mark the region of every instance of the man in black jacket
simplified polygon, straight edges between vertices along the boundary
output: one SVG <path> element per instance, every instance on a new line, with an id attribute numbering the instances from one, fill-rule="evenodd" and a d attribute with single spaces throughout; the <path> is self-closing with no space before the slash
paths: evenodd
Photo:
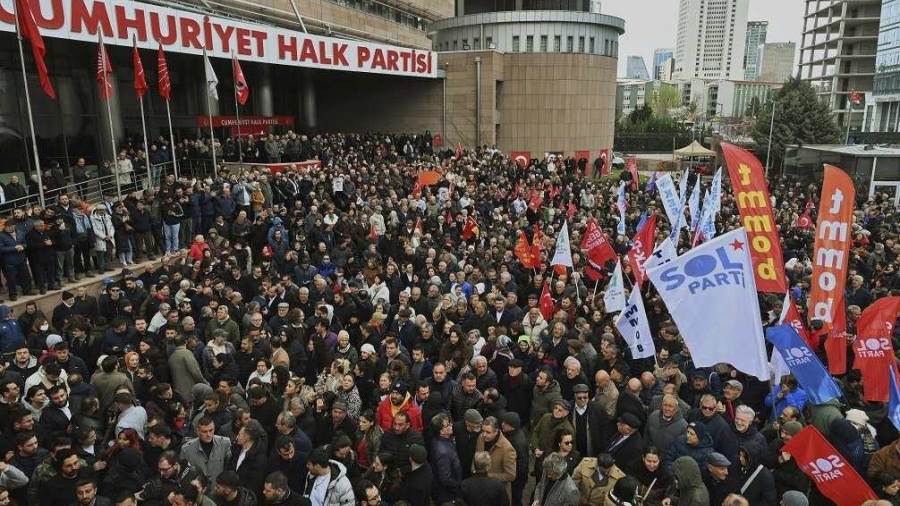
<path id="1" fill-rule="evenodd" d="M 297 493 L 293 492 L 289 486 L 287 477 L 280 471 L 276 471 L 267 475 L 265 479 L 262 491 L 262 497 L 266 506 L 300 506 L 302 503 L 301 496 Z"/>
<path id="2" fill-rule="evenodd" d="M 32 229 L 27 233 L 25 238 L 29 260 L 35 283 L 41 294 L 45 294 L 47 290 L 55 290 L 59 288 L 56 279 L 56 255 L 53 247 L 54 243 L 51 239 L 47 226 L 43 220 L 36 220 Z"/>
<path id="3" fill-rule="evenodd" d="M 81 478 L 89 478 L 89 471 L 81 468 L 81 462 L 75 451 L 70 448 L 65 448 L 57 452 L 55 463 L 57 474 L 48 480 L 46 484 L 42 485 L 39 491 L 40 504 L 47 505 L 68 505 L 76 502 L 76 486 Z"/>
<path id="4" fill-rule="evenodd" d="M 58 437 L 66 436 L 72 415 L 72 412 L 69 406 L 68 392 L 65 386 L 61 385 L 55 385 L 48 390 L 48 395 L 50 402 L 41 415 L 38 428 L 38 432 L 40 441 L 45 447 Z"/>
<path id="5" fill-rule="evenodd" d="M 608 414 L 601 408 L 589 401 L 590 395 L 590 388 L 584 384 L 578 384 L 573 387 L 574 399 L 574 407 L 570 414 L 570 421 L 575 430 L 574 437 L 575 447 L 582 456 L 596 455 L 603 449 L 603 445 L 608 441 L 611 425 Z"/>
<path id="6" fill-rule="evenodd" d="M 487 476 L 491 466 L 491 458 L 488 452 L 478 452 L 473 459 L 473 465 L 476 473 L 463 481 L 461 486 L 463 499 L 467 506 L 510 506 L 510 501 L 506 491 L 506 486 L 499 480 Z M 513 503 L 519 506 L 521 503 Z"/>
<path id="7" fill-rule="evenodd" d="M 424 440 L 421 434 L 411 427 L 409 415 L 405 412 L 401 411 L 394 416 L 391 431 L 384 434 L 382 438 L 381 451 L 387 453 L 391 454 L 400 471 L 405 474 L 410 471 L 409 455 L 410 447 L 414 444 L 424 445 Z"/>
<path id="8" fill-rule="evenodd" d="M 432 488 L 433 473 L 432 468 L 428 461 L 428 456 L 427 451 L 423 445 L 419 444 L 412 444 L 409 450 L 409 457 L 411 469 L 405 479 L 401 494 L 403 498 L 413 506 L 428 506 Z"/>
<path id="9" fill-rule="evenodd" d="M 501 419 L 501 429 L 504 435 L 516 451 L 516 478 L 512 483 L 512 505 L 518 505 L 522 504 L 522 494 L 528 480 L 529 454 L 528 441 L 526 436 L 521 428 L 522 424 L 519 415 L 514 412 L 506 412 Z"/>

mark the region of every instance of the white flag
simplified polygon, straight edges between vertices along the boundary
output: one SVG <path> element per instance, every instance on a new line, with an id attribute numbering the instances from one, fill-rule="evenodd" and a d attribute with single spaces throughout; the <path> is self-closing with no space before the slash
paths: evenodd
<path id="1" fill-rule="evenodd" d="M 688 202 L 690 221 L 690 230 L 693 231 L 697 229 L 699 217 L 698 215 L 700 207 L 700 195 L 701 191 L 700 178 L 698 177 Z"/>
<path id="2" fill-rule="evenodd" d="M 629 346 L 633 359 L 640 359 L 654 356 L 656 352 L 654 342 L 650 332 L 648 320 L 640 291 L 636 286 L 631 291 L 627 304 L 615 322 L 617 328 Z"/>
<path id="3" fill-rule="evenodd" d="M 778 384 L 783 376 L 790 374 L 791 372 L 782 355 L 777 348 L 773 346 L 769 363 L 774 380 L 774 384 Z M 790 292 L 788 291 L 785 296 L 781 313 L 778 320 L 778 324 L 783 324 L 789 310 L 791 302 L 790 297 Z"/>
<path id="4" fill-rule="evenodd" d="M 719 167 L 713 179 L 710 191 L 710 195 L 709 197 L 713 203 L 713 214 L 717 214 L 721 208 L 721 199 L 722 193 L 721 189 L 722 175 L 722 167 Z"/>
<path id="5" fill-rule="evenodd" d="M 696 367 L 711 367 L 721 363 L 728 363 L 743 372 L 765 381 L 769 379 L 769 362 L 766 353 L 753 270 L 746 231 L 741 227 L 693 249 L 665 264 L 647 271 L 648 276 L 658 291 L 691 352 Z"/>
<path id="6" fill-rule="evenodd" d="M 617 194 L 617 206 L 620 216 L 620 220 L 617 227 L 617 233 L 620 235 L 625 235 L 626 231 L 626 217 L 627 201 L 625 195 L 625 183 L 624 181 L 620 183 Z"/>
<path id="7" fill-rule="evenodd" d="M 689 169 L 685 169 L 679 181 L 679 197 L 683 199 L 687 198 L 686 194 L 689 174 Z"/>
<path id="8" fill-rule="evenodd" d="M 218 80 L 207 54 L 204 49 L 204 56 L 205 72 L 208 94 L 214 100 L 218 101 L 218 97 L 217 90 Z"/>
<path id="9" fill-rule="evenodd" d="M 571 253 L 571 249 L 569 235 L 567 226 L 567 222 L 564 222 L 557 239 L 555 252 L 551 262 L 551 266 L 560 265 L 569 267 L 573 267 L 573 263 Z"/>
<path id="10" fill-rule="evenodd" d="M 606 313 L 610 313 L 622 310 L 625 306 L 624 287 L 621 262 L 617 260 L 617 265 L 604 291 L 604 304 Z"/>
<path id="11" fill-rule="evenodd" d="M 675 227 L 680 208 L 684 204 L 680 204 L 680 198 L 678 194 L 673 180 L 671 174 L 665 174 L 656 181 L 656 187 L 659 193 L 670 226 Z"/>
<path id="12" fill-rule="evenodd" d="M 644 262 L 645 269 L 650 269 L 664 264 L 669 262 L 677 257 L 677 252 L 671 238 L 666 237 Z"/>

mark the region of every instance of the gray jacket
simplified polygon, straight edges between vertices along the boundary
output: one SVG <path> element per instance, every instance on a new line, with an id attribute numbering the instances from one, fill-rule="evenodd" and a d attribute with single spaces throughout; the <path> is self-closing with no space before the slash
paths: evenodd
<path id="1" fill-rule="evenodd" d="M 580 493 L 577 485 L 570 475 L 566 474 L 554 483 L 541 506 L 578 506 L 580 503 Z M 540 501 L 548 484 L 547 473 L 544 471 L 541 479 L 535 489 L 534 496 L 536 501 Z"/>
<path id="2" fill-rule="evenodd" d="M 684 420 L 679 407 L 671 420 L 667 421 L 663 419 L 662 412 L 659 410 L 652 412 L 648 418 L 645 433 L 645 443 L 649 446 L 654 446 L 660 449 L 665 449 L 682 434 L 689 424 Z"/>
<path id="3" fill-rule="evenodd" d="M 11 490 L 25 486 L 29 482 L 29 478 L 19 469 L 12 465 L 7 464 L 7 468 L 0 474 L 0 486 L 8 490 Z"/>
<path id="4" fill-rule="evenodd" d="M 218 435 L 213 435 L 212 449 L 208 457 L 202 449 L 199 438 L 195 438 L 190 440 L 182 446 L 180 453 L 180 458 L 189 462 L 191 466 L 208 477 L 211 482 L 215 481 L 219 474 L 223 472 L 230 461 L 232 456 L 231 443 L 229 439 Z"/>

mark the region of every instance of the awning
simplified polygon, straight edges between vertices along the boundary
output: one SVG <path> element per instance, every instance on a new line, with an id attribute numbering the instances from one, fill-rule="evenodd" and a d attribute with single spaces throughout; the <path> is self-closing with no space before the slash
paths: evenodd
<path id="1" fill-rule="evenodd" d="M 711 157 L 716 156 L 716 152 L 703 147 L 698 141 L 694 140 L 691 144 L 680 149 L 674 151 L 674 155 L 681 157 Z"/>

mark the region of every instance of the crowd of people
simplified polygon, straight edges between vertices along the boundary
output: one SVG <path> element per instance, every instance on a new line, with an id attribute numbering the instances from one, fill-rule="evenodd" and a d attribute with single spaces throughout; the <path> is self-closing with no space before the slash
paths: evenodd
<path id="1" fill-rule="evenodd" d="M 427 135 L 288 135 L 280 140 L 277 161 L 319 158 L 321 166 L 276 172 L 254 165 L 198 180 L 165 178 L 157 189 L 89 206 L 73 191 L 50 207 L 22 206 L 2 224 L 0 255 L 8 296 L 57 289 L 83 275 L 121 269 L 121 279 L 106 278 L 99 293 L 66 289 L 50 315 L 29 302 L 21 315 L 0 305 L 0 506 L 246 506 L 511 505 L 555 506 L 636 504 L 682 506 L 831 504 L 782 447 L 806 425 L 814 425 L 872 486 L 884 504 L 900 504 L 900 445 L 884 404 L 863 401 L 858 370 L 841 376 L 842 399 L 814 406 L 790 374 L 773 387 L 724 364 L 697 368 L 659 296 L 648 283 L 645 296 L 657 357 L 634 359 L 603 303 L 605 280 L 590 281 L 578 244 L 591 219 L 606 232 L 623 256 L 643 213 L 659 213 L 658 242 L 669 234 L 656 192 L 643 186 L 627 194 L 626 234 L 617 235 L 616 188 L 621 177 L 585 178 L 585 162 L 545 156 L 521 166 L 494 148 L 439 150 Z M 846 304 L 850 337 L 862 309 L 899 288 L 900 245 L 893 201 L 878 195 L 858 200 Z M 818 195 L 818 186 L 780 178 L 770 182 L 793 297 L 805 316 L 811 268 L 812 233 L 792 226 Z M 560 275 L 548 266 L 562 221 L 569 222 L 574 267 Z M 541 267 L 524 268 L 513 252 L 520 230 L 530 242 L 540 230 Z M 735 200 L 726 182 L 717 227 L 720 233 L 741 225 Z M 764 325 L 777 324 L 783 298 L 760 295 Z M 553 313 L 546 319 L 538 299 L 549 282 Z M 436 185 L 417 185 L 422 171 L 440 171 Z M 143 273 L 132 269 L 134 261 L 156 258 Z M 690 247 L 686 233 L 679 252 Z M 255 161 L 272 160 L 254 151 Z"/>

